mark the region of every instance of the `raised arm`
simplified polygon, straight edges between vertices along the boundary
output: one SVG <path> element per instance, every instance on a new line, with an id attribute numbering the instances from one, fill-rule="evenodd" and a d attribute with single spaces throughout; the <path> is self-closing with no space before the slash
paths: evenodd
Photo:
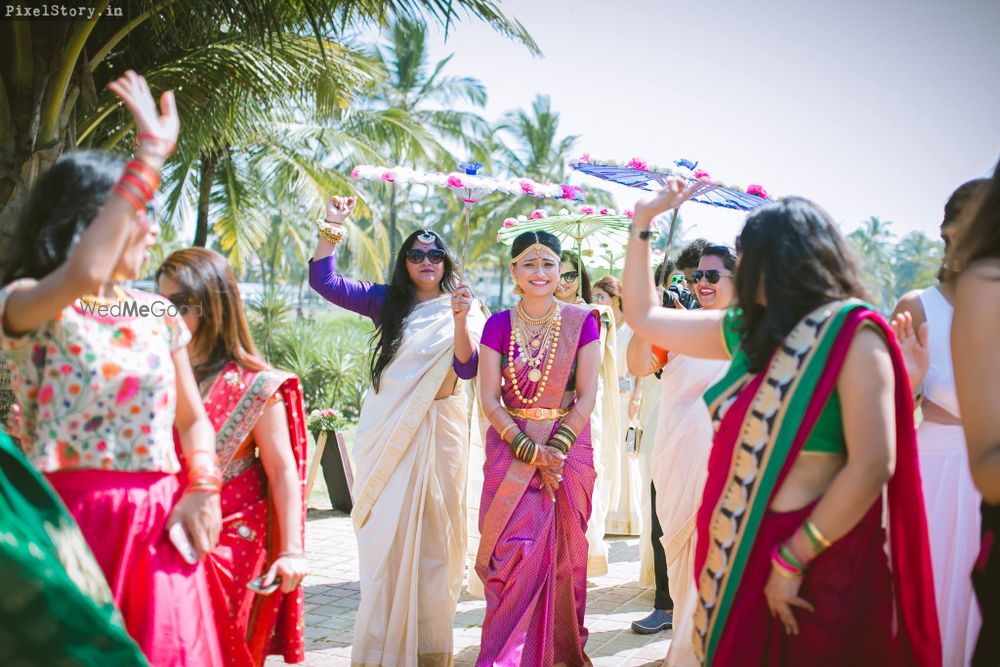
<path id="1" fill-rule="evenodd" d="M 341 275 L 337 270 L 335 250 L 346 234 L 343 224 L 353 209 L 355 202 L 354 197 L 331 197 L 326 209 L 325 224 L 320 224 L 320 238 L 315 253 L 309 264 L 309 279 L 311 287 L 328 301 L 338 306 L 372 319 L 376 326 L 379 324 L 381 307 L 386 298 L 387 286 L 366 281 L 357 281 Z"/>
<path id="2" fill-rule="evenodd" d="M 958 398 L 969 457 L 969 463 L 974 483 L 987 503 L 1000 504 L 1000 409 L 1000 354 L 997 350 L 996 333 L 1000 328 L 1000 262 L 993 260 L 972 266 L 964 271 L 959 279 L 951 335 L 951 347 Z"/>
<path id="3" fill-rule="evenodd" d="M 692 197 L 697 184 L 685 187 L 683 180 L 669 179 L 666 185 L 652 196 L 636 204 L 627 250 L 623 279 L 623 310 L 625 319 L 637 336 L 666 349 L 689 356 L 714 359 L 728 359 L 729 355 L 721 334 L 723 311 L 698 310 L 685 312 L 659 307 L 650 263 L 649 242 L 639 238 L 639 233 L 648 231 L 654 218 L 659 214 L 678 207 Z"/>
<path id="4" fill-rule="evenodd" d="M 37 282 L 25 284 L 12 292 L 6 304 L 3 325 L 8 335 L 18 336 L 45 325 L 82 295 L 98 293 L 103 285 L 111 280 L 123 251 L 136 235 L 144 236 L 150 228 L 138 187 L 125 181 L 125 176 L 101 208 L 63 264 Z M 137 173 L 128 176 L 142 182 L 152 191 L 158 186 L 159 170 L 175 145 L 179 129 L 179 121 L 172 92 L 168 91 L 161 96 L 159 111 L 144 78 L 129 69 L 124 76 L 107 85 L 124 103 L 131 114 L 141 139 L 135 153 Z M 129 194 L 120 194 L 119 190 L 126 190 Z"/>

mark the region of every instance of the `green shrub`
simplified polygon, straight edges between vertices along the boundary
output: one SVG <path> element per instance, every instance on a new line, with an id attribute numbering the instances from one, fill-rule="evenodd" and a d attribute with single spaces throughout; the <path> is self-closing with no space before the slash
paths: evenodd
<path id="1" fill-rule="evenodd" d="M 334 408 L 348 420 L 357 420 L 363 396 L 370 383 L 368 371 L 369 341 L 374 330 L 370 320 L 339 314 L 310 320 L 302 319 L 268 324 L 255 317 L 251 321 L 254 338 L 261 350 L 268 350 L 268 361 L 275 367 L 295 374 L 301 381 L 305 397 L 306 412 Z"/>

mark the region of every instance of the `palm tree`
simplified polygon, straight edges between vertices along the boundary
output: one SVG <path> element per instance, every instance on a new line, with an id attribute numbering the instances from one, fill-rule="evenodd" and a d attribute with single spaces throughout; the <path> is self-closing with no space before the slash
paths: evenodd
<path id="1" fill-rule="evenodd" d="M 291 0 L 279 3 L 264 0 L 120 0 L 111 10 L 122 10 L 122 21 L 102 17 L 111 0 L 92 0 L 93 18 L 64 21 L 14 20 L 0 24 L 1 38 L 6 47 L 0 57 L 0 207 L 4 208 L 68 147 L 79 145 L 79 137 L 89 131 L 98 105 L 98 91 L 128 67 L 145 73 L 157 70 L 172 72 L 181 84 L 190 79 L 216 83 L 217 89 L 225 90 L 230 74 L 222 62 L 209 57 L 198 61 L 197 54 L 204 45 L 216 45 L 223 34 L 233 53 L 256 47 L 275 57 L 282 52 L 288 33 L 310 35 L 320 47 L 326 33 L 339 35 L 365 25 L 383 25 L 392 20 L 417 16 L 448 26 L 459 19 L 458 11 L 463 8 L 469 16 L 485 21 L 501 33 L 538 50 L 520 23 L 505 16 L 493 0 L 391 0 L 382 3 L 369 0 Z M 176 85 L 178 107 L 209 114 L 212 109 L 192 104 L 183 85 Z M 115 123 L 121 138 L 130 131 L 122 113 L 108 113 L 97 121 Z M 242 99 L 231 100 L 237 114 L 250 112 Z M 262 71 L 273 65 L 269 59 L 256 63 Z M 335 53 L 325 53 L 323 57 L 335 58 Z"/>
<path id="2" fill-rule="evenodd" d="M 478 113 L 454 109 L 455 104 L 467 104 L 474 108 L 483 108 L 487 99 L 486 87 L 476 78 L 445 75 L 443 71 L 451 59 L 451 54 L 431 65 L 428 56 L 427 25 L 404 17 L 392 24 L 387 43 L 374 48 L 372 55 L 385 71 L 387 77 L 378 85 L 366 108 L 373 115 L 394 114 L 425 130 L 419 134 L 409 130 L 387 133 L 381 137 L 388 159 L 395 165 L 441 169 L 448 171 L 455 169 L 458 161 L 449 147 L 457 147 L 468 152 L 477 149 L 488 132 L 488 124 Z M 382 212 L 388 221 L 389 254 L 394 257 L 400 236 L 400 199 L 400 189 L 395 183 L 382 186 L 379 201 L 383 203 Z M 403 194 L 410 195 L 410 187 Z"/>
<path id="3" fill-rule="evenodd" d="M 895 281 L 896 299 L 914 289 L 926 287 L 934 283 L 942 261 L 942 243 L 932 239 L 922 232 L 913 231 L 902 238 L 894 249 L 892 267 Z"/>
<path id="4" fill-rule="evenodd" d="M 865 275 L 865 283 L 877 305 L 882 308 L 891 308 L 895 297 L 894 275 L 892 269 L 892 257 L 893 235 L 891 228 L 892 222 L 880 220 L 877 216 L 872 216 L 859 227 L 848 235 L 848 239 L 854 246 L 863 260 L 862 269 Z"/>

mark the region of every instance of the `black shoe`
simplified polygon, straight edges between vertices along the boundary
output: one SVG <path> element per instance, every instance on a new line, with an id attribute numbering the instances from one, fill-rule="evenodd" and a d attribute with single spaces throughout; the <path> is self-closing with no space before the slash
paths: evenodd
<path id="1" fill-rule="evenodd" d="M 638 634 L 654 634 L 663 630 L 672 628 L 672 624 L 673 616 L 672 611 L 654 609 L 652 613 L 640 620 L 631 623 L 632 631 Z"/>

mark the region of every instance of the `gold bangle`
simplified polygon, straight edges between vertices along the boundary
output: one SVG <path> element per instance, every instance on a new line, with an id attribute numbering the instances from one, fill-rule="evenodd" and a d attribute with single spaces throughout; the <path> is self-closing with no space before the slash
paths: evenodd
<path id="1" fill-rule="evenodd" d="M 516 422 L 512 422 L 505 427 L 499 434 L 501 440 L 505 442 L 505 436 L 508 431 L 512 428 L 516 428 L 517 426 Z"/>
<path id="2" fill-rule="evenodd" d="M 773 560 L 771 561 L 772 569 L 778 573 L 783 577 L 795 580 L 800 580 L 804 577 L 802 574 L 794 574 L 788 571 L 773 561 Z"/>
<path id="3" fill-rule="evenodd" d="M 811 520 L 807 520 L 803 525 L 803 529 L 810 533 L 825 549 L 831 547 L 832 542 L 825 537 Z"/>

